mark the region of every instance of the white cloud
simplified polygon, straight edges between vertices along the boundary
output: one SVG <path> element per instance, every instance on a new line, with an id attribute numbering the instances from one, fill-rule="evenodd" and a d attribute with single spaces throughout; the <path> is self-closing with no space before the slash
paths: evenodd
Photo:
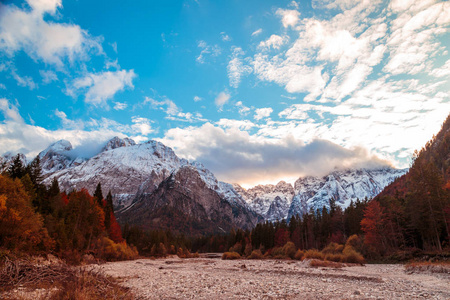
<path id="1" fill-rule="evenodd" d="M 257 36 L 261 34 L 263 30 L 261 29 L 263 28 L 260 28 L 256 30 L 250 35 L 255 36 Z"/>
<path id="2" fill-rule="evenodd" d="M 2 83 L 0 83 L 0 89 L 2 89 L 6 90 L 6 86 Z"/>
<path id="3" fill-rule="evenodd" d="M 231 41 L 231 40 L 230 36 L 225 33 L 226 32 L 221 32 L 221 39 L 226 42 Z"/>
<path id="4" fill-rule="evenodd" d="M 158 101 L 150 97 L 146 97 L 143 104 L 150 103 L 154 109 L 159 109 L 165 111 L 166 114 L 169 115 L 173 116 L 177 115 L 180 111 L 179 107 L 171 100 L 166 98 L 162 99 L 164 100 Z"/>
<path id="5" fill-rule="evenodd" d="M 390 59 L 384 68 L 384 70 L 394 75 L 403 74 L 417 74 L 432 66 L 430 58 L 434 56 L 441 50 L 441 44 L 436 42 L 436 36 L 442 35 L 447 32 L 446 27 L 450 26 L 450 3 L 446 2 L 439 3 L 435 3 L 428 1 L 413 1 L 407 9 L 402 3 L 395 1 L 390 6 L 393 12 L 397 13 L 398 17 L 392 22 L 392 33 L 389 38 L 387 44 L 390 50 Z"/>
<path id="6" fill-rule="evenodd" d="M 242 102 L 243 101 L 239 101 L 235 104 L 237 108 L 238 106 L 238 110 L 239 114 L 244 116 L 248 114 L 249 113 L 251 109 L 250 108 L 245 106 Z"/>
<path id="7" fill-rule="evenodd" d="M 69 140 L 78 152 L 87 157 L 94 155 L 99 151 L 106 141 L 115 136 L 130 136 L 137 141 L 141 142 L 149 139 L 147 135 L 156 132 L 151 127 L 151 121 L 145 118 L 137 117 L 133 117 L 131 120 L 132 125 L 124 125 L 112 120 L 104 118 L 97 120 L 92 119 L 87 122 L 82 122 L 78 120 L 70 120 L 63 111 L 55 110 L 55 115 L 62 120 L 63 129 L 49 130 L 39 126 L 31 125 L 27 124 L 21 116 L 17 106 L 11 104 L 8 100 L 4 98 L 0 100 L 0 113 L 4 115 L 4 120 L 0 122 L 0 148 L 2 151 L 15 153 L 19 152 L 24 154 L 30 159 L 34 158 L 38 153 L 48 147 L 50 144 L 62 139 Z"/>
<path id="8" fill-rule="evenodd" d="M 204 41 L 202 40 L 198 42 L 198 48 L 202 49 L 199 55 L 196 59 L 197 62 L 202 64 L 205 63 L 205 57 L 209 56 L 214 57 L 216 57 L 220 55 L 221 53 L 221 48 L 217 45 L 209 45 Z"/>
<path id="9" fill-rule="evenodd" d="M 446 61 L 445 64 L 438 68 L 434 68 L 431 72 L 430 74 L 433 76 L 438 77 L 442 77 L 449 76 L 450 74 L 450 59 Z"/>
<path id="10" fill-rule="evenodd" d="M 7 99 L 0 99 L 0 112 L 4 115 L 5 119 L 0 124 L 0 148 L 2 151 L 16 153 L 20 152 L 26 155 L 30 159 L 34 158 L 38 153 L 46 148 L 52 143 L 62 139 L 66 139 L 70 141 L 74 147 L 85 145 L 96 148 L 99 143 L 102 143 L 116 135 L 123 135 L 122 133 L 112 129 L 100 129 L 100 128 L 88 130 L 74 129 L 68 129 L 48 130 L 42 127 L 26 124 L 20 115 L 17 106 L 11 105 Z M 67 118 L 64 112 L 59 112 L 60 117 Z"/>
<path id="11" fill-rule="evenodd" d="M 347 101 L 331 105 L 309 104 L 295 104 L 280 112 L 279 116 L 291 121 L 284 123 L 273 123 L 260 130 L 260 134 L 268 137 L 279 138 L 289 135 L 309 141 L 319 136 L 347 148 L 362 145 L 382 157 L 388 158 L 400 167 L 408 167 L 408 159 L 415 149 L 419 149 L 435 134 L 439 131 L 441 122 L 448 116 L 448 108 L 450 97 L 449 92 L 439 92 L 439 86 L 431 87 L 427 84 L 418 84 L 415 80 L 395 81 L 389 81 L 385 78 L 371 82 L 358 91 Z M 308 117 L 316 114 L 320 117 L 314 120 Z"/>
<path id="12" fill-rule="evenodd" d="M 265 41 L 261 41 L 259 45 L 257 46 L 260 48 L 269 50 L 270 48 L 277 49 L 278 49 L 289 40 L 289 37 L 287 36 L 281 36 L 273 34 Z"/>
<path id="13" fill-rule="evenodd" d="M 50 83 L 54 81 L 58 81 L 58 77 L 56 73 L 50 70 L 40 70 L 39 72 L 42 78 L 42 82 L 45 84 L 46 84 Z"/>
<path id="14" fill-rule="evenodd" d="M 289 6 L 294 8 L 297 9 L 299 8 L 299 5 L 296 1 L 292 1 L 289 5 Z"/>
<path id="15" fill-rule="evenodd" d="M 298 177 L 304 175 L 323 175 L 337 168 L 364 166 L 379 166 L 387 163 L 378 159 L 362 148 L 346 149 L 338 145 L 322 140 L 316 140 L 306 143 L 301 140 L 291 137 L 275 140 L 251 135 L 235 126 L 224 126 L 228 129 L 223 129 L 207 123 L 199 127 L 176 128 L 168 130 L 165 136 L 161 141 L 175 150 L 177 154 L 184 158 L 200 161 L 220 179 L 229 182 L 235 182 L 252 185 L 265 181 L 277 182 L 288 177 Z M 230 124 L 226 120 L 220 121 L 224 124 Z"/>
<path id="16" fill-rule="evenodd" d="M 261 120 L 261 119 L 269 117 L 273 110 L 272 108 L 258 108 L 260 109 L 256 109 L 255 112 L 254 119 L 257 120 Z"/>
<path id="17" fill-rule="evenodd" d="M 62 7 L 61 0 L 27 0 L 28 4 L 32 7 L 34 11 L 41 14 L 46 13 L 54 14 L 58 8 Z"/>
<path id="18" fill-rule="evenodd" d="M 93 38 L 84 30 L 77 25 L 51 22 L 44 18 L 45 12 L 53 16 L 56 12 L 58 7 L 61 7 L 61 1 L 39 0 L 29 1 L 32 11 L 23 10 L 13 5 L 0 5 L 0 48 L 11 56 L 21 50 L 25 51 L 33 59 L 42 61 L 62 68 L 64 60 L 72 62 L 77 58 L 85 59 L 89 51 L 93 49 L 99 53 L 103 51 L 98 38 Z"/>
<path id="19" fill-rule="evenodd" d="M 219 109 L 222 109 L 223 105 L 227 103 L 231 96 L 230 95 L 230 94 L 225 91 L 222 92 L 221 91 L 215 99 L 215 103 L 218 108 L 219 106 Z"/>
<path id="20" fill-rule="evenodd" d="M 300 14 L 297 10 L 292 10 L 278 9 L 276 12 L 277 15 L 281 16 L 282 20 L 282 23 L 285 28 L 289 27 L 289 26 L 293 27 L 299 22 L 299 18 Z"/>
<path id="21" fill-rule="evenodd" d="M 127 106 L 127 103 L 115 102 L 114 109 L 120 111 L 118 110 L 123 110 L 127 108 L 128 104 Z"/>
<path id="22" fill-rule="evenodd" d="M 84 123 L 80 120 L 75 121 L 73 120 L 68 119 L 67 115 L 64 112 L 57 109 L 56 109 L 54 113 L 60 119 L 64 129 L 83 129 L 84 127 Z"/>
<path id="23" fill-rule="evenodd" d="M 141 117 L 135 116 L 134 117 L 133 115 L 132 120 L 133 125 L 131 125 L 131 128 L 136 132 L 144 136 L 146 136 L 152 133 L 156 131 L 151 127 L 151 122 L 149 119 Z"/>
<path id="24" fill-rule="evenodd" d="M 198 96 L 194 96 L 193 100 L 195 101 L 193 102 L 198 102 L 204 99 L 202 99 L 202 98 Z"/>
<path id="25" fill-rule="evenodd" d="M 27 87 L 31 90 L 34 90 L 37 86 L 31 77 L 27 76 L 23 76 L 23 77 L 18 75 L 15 70 L 12 70 L 11 74 L 16 81 L 18 85 L 23 87 Z"/>
<path id="26" fill-rule="evenodd" d="M 158 101 L 150 97 L 146 97 L 143 104 L 149 103 L 153 106 L 151 108 L 163 110 L 166 114 L 166 119 L 175 121 L 190 122 L 206 121 L 200 113 L 196 113 L 194 114 L 189 112 L 185 113 L 171 100 L 167 98 L 163 97 L 162 101 Z"/>
<path id="27" fill-rule="evenodd" d="M 236 88 L 239 86 L 241 79 L 242 76 L 246 76 L 250 74 L 252 72 L 252 68 L 249 66 L 244 64 L 240 56 L 244 55 L 244 53 L 242 49 L 238 47 L 233 47 L 232 49 L 233 53 L 227 67 L 228 75 L 230 82 L 230 86 L 234 88 Z"/>
<path id="28" fill-rule="evenodd" d="M 76 79 L 68 89 L 68 93 L 71 94 L 81 91 L 85 91 L 85 102 L 98 106 L 105 106 L 107 101 L 113 98 L 116 93 L 123 90 L 128 87 L 132 89 L 134 86 L 132 82 L 136 75 L 133 70 L 119 70 L 114 72 L 108 71 L 95 74 L 89 73 L 83 77 Z"/>
<path id="29" fill-rule="evenodd" d="M 314 99 L 321 94 L 326 85 L 326 81 L 328 80 L 328 76 L 326 73 L 322 74 L 322 66 L 311 67 L 301 64 L 293 63 L 291 59 L 283 60 L 276 56 L 272 58 L 264 54 L 258 54 L 254 57 L 253 64 L 255 74 L 262 80 L 272 81 L 285 86 L 285 88 L 288 92 L 293 93 L 306 92 L 310 94 L 304 99 L 309 101 Z"/>

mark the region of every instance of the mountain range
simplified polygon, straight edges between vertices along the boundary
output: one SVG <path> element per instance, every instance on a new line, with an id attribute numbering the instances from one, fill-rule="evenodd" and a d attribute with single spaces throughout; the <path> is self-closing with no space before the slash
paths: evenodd
<path id="1" fill-rule="evenodd" d="M 115 137 L 108 141 L 98 154 L 92 157 L 78 157 L 69 141 L 61 140 L 51 145 L 39 154 L 45 184 L 49 185 L 56 178 L 61 189 L 67 191 L 85 188 L 92 194 L 99 182 L 104 192 L 111 191 L 117 216 L 122 223 L 126 222 L 148 228 L 172 229 L 193 234 L 200 234 L 227 231 L 234 227 L 249 229 L 264 220 L 273 221 L 283 219 L 288 219 L 292 216 L 329 206 L 329 200 L 333 199 L 336 204 L 344 208 L 357 199 L 372 198 L 382 191 L 384 187 L 408 171 L 385 167 L 370 169 L 360 169 L 336 170 L 324 177 L 301 177 L 293 185 L 282 181 L 275 185 L 260 185 L 246 189 L 237 184 L 231 184 L 219 181 L 214 174 L 198 162 L 190 162 L 177 156 L 172 149 L 159 142 L 153 140 L 137 145 L 132 139 Z M 0 163 L 3 169 L 7 168 L 13 157 L 9 155 L 0 158 Z M 25 156 L 21 156 L 24 164 L 26 164 Z"/>

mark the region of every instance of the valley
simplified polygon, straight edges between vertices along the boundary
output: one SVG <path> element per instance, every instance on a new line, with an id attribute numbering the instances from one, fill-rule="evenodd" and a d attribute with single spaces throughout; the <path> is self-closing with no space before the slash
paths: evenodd
<path id="1" fill-rule="evenodd" d="M 450 274 L 406 274 L 403 265 L 374 264 L 361 266 L 356 265 L 340 268 L 317 268 L 309 267 L 309 261 L 269 260 L 241 260 L 229 261 L 216 258 L 180 259 L 176 257 L 169 257 L 165 259 L 142 259 L 134 261 L 113 262 L 91 267 L 95 270 L 99 270 L 119 280 L 123 286 L 129 287 L 138 299 L 449 299 L 450 293 L 448 288 L 450 281 Z"/>

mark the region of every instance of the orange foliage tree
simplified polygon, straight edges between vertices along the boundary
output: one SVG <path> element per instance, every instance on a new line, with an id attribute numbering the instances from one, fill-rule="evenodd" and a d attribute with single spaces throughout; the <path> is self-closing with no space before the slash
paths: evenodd
<path id="1" fill-rule="evenodd" d="M 54 245 L 54 241 L 50 238 L 46 229 L 43 225 L 43 220 L 40 214 L 36 213 L 32 206 L 30 197 L 23 187 L 22 182 L 18 179 L 12 179 L 6 176 L 0 175 L 0 246 L 10 249 L 14 249 L 27 251 L 36 250 L 46 250 L 51 249 Z"/>
<path id="2" fill-rule="evenodd" d="M 361 223 L 361 227 L 365 234 L 365 244 L 370 248 L 376 252 L 380 253 L 386 250 L 386 246 L 384 234 L 385 219 L 385 215 L 383 209 L 380 205 L 378 201 L 371 201 L 366 208 L 364 212 L 364 217 Z"/>

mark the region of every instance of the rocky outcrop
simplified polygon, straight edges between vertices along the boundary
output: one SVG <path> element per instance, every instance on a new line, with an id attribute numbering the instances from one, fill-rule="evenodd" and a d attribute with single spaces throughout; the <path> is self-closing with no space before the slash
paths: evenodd
<path id="1" fill-rule="evenodd" d="M 136 201 L 127 209 L 118 212 L 118 217 L 121 222 L 140 225 L 145 228 L 158 229 L 171 229 L 172 231 L 193 234 L 225 233 L 234 228 L 250 229 L 263 219 L 243 205 L 233 205 L 228 201 L 224 199 L 203 180 L 197 168 L 191 165 L 185 165 L 165 179 L 161 183 L 153 193 L 138 195 Z"/>

